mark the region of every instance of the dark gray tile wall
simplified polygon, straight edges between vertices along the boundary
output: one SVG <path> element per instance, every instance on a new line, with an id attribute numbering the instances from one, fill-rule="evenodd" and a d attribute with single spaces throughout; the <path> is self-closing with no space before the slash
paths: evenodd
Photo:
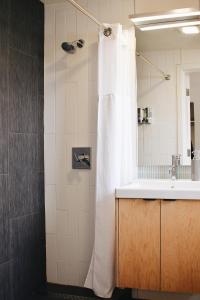
<path id="1" fill-rule="evenodd" d="M 0 174 L 7 173 L 8 161 L 8 119 L 7 115 L 8 111 L 8 41 L 9 28 L 8 23 L 8 2 L 5 0 L 1 2 L 0 17 Z"/>
<path id="2" fill-rule="evenodd" d="M 43 109 L 44 105 L 43 70 L 44 20 L 44 9 L 42 3 L 38 0 L 0 0 L 0 300 L 21 300 L 26 299 L 45 282 L 45 228 L 44 205 L 44 170 Z"/>

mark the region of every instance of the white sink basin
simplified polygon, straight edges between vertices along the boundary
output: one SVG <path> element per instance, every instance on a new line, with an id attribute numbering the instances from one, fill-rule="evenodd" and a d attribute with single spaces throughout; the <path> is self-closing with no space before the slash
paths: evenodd
<path id="1" fill-rule="evenodd" d="M 136 180 L 131 184 L 126 186 L 120 187 L 116 189 L 116 198 L 132 198 L 167 199 L 184 199 L 188 200 L 192 199 L 196 200 L 200 200 L 200 181 L 182 180 L 174 180 L 176 181 L 168 180 L 161 180 L 157 179 L 153 180 L 144 179 L 144 180 L 138 179 L 140 180 Z"/>

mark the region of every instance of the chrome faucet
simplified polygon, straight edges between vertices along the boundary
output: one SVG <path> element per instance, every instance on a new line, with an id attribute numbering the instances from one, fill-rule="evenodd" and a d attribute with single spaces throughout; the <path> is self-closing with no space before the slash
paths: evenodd
<path id="1" fill-rule="evenodd" d="M 181 155 L 179 154 L 177 155 L 172 155 L 172 165 L 169 170 L 169 172 L 171 176 L 171 178 L 172 180 L 176 180 L 177 178 L 177 174 L 178 166 L 180 166 L 180 159 Z"/>

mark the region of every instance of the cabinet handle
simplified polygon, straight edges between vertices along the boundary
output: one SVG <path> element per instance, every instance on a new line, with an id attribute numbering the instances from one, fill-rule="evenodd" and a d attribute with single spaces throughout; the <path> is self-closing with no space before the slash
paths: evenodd
<path id="1" fill-rule="evenodd" d="M 178 199 L 163 199 L 163 201 L 176 201 Z"/>
<path id="2" fill-rule="evenodd" d="M 156 201 L 156 199 L 152 198 L 143 198 L 144 201 Z"/>

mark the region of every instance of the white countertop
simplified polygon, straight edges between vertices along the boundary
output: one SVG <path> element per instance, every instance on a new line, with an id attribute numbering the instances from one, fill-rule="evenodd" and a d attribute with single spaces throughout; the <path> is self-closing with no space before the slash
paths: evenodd
<path id="1" fill-rule="evenodd" d="M 200 200 L 200 181 L 182 180 L 167 180 L 157 179 L 153 180 L 143 179 L 139 179 L 134 181 L 128 185 L 116 188 L 116 198 L 136 198 L 159 199 L 171 199 Z"/>

